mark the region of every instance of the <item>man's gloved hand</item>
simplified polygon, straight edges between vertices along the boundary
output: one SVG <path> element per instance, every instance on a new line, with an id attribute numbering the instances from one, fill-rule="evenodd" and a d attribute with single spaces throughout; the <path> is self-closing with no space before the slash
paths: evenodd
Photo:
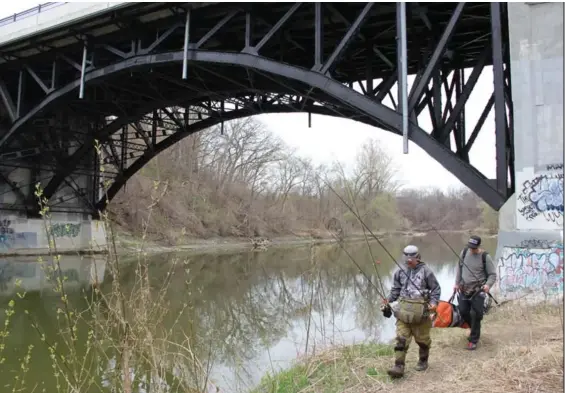
<path id="1" fill-rule="evenodd" d="M 429 304 L 428 307 L 429 311 L 431 312 L 435 312 L 437 309 L 437 305 L 433 304 Z"/>
<path id="2" fill-rule="evenodd" d="M 392 310 L 387 299 L 383 299 L 382 305 L 381 305 L 380 309 L 383 314 L 384 317 L 386 318 L 390 318 L 392 315 Z"/>

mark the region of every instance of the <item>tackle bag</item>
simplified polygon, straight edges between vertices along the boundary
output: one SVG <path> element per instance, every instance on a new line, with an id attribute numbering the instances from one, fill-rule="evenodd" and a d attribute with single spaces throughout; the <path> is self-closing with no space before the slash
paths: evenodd
<path id="1" fill-rule="evenodd" d="M 459 311 L 458 306 L 452 303 L 455 295 L 455 291 L 454 293 L 448 301 L 439 301 L 437 308 L 435 317 L 433 321 L 433 328 L 444 328 L 459 327 L 464 329 L 468 329 L 469 325 L 465 322 L 461 316 Z"/>

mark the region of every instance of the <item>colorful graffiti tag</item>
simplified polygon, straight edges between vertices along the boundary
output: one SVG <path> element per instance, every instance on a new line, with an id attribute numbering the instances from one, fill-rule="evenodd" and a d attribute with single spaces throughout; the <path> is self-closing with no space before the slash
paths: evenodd
<path id="1" fill-rule="evenodd" d="M 9 246 L 13 240 L 14 236 L 14 230 L 11 226 L 11 221 L 6 219 L 2 219 L 1 221 L 0 219 L 0 247 L 7 248 L 8 248 L 8 244 Z"/>
<path id="2" fill-rule="evenodd" d="M 26 247 L 31 248 L 37 246 L 37 233 L 33 232 L 17 232 L 12 226 L 11 220 L 5 219 L 0 219 L 0 250 L 10 250 L 16 248 L 22 248 Z"/>
<path id="3" fill-rule="evenodd" d="M 521 191 L 518 196 L 518 200 L 522 203 L 522 207 L 518 207 L 518 211 L 526 220 L 531 221 L 541 215 L 549 222 L 555 223 L 558 227 L 563 225 L 564 204 L 562 163 L 559 165 L 548 165 L 546 169 L 547 173 L 537 175 L 531 179 L 523 182 Z M 560 168 L 562 172 L 557 172 Z"/>
<path id="4" fill-rule="evenodd" d="M 65 237 L 69 237 L 74 238 L 78 236 L 80 232 L 80 224 L 60 224 L 58 223 L 51 226 L 51 232 L 54 237 L 58 238 Z"/>
<path id="5" fill-rule="evenodd" d="M 500 290 L 503 295 L 527 291 L 539 292 L 548 295 L 558 294 L 563 293 L 563 243 L 546 248 L 504 247 L 502 256 L 498 265 L 499 283 Z"/>

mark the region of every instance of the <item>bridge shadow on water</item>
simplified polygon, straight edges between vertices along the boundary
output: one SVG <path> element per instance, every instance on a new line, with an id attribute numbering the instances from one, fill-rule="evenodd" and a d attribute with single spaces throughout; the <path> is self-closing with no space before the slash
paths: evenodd
<path id="1" fill-rule="evenodd" d="M 394 318 L 385 319 L 379 311 L 380 297 L 340 247 L 330 244 L 312 247 L 276 248 L 261 252 L 216 253 L 183 255 L 178 254 L 156 255 L 148 260 L 145 272 L 158 305 L 158 314 L 148 304 L 145 310 L 149 315 L 144 321 L 150 326 L 152 319 L 171 334 L 166 337 L 172 348 L 190 343 L 192 353 L 203 367 L 199 368 L 173 355 L 167 356 L 156 376 L 149 363 L 131 361 L 133 392 L 144 392 L 157 383 L 163 391 L 178 391 L 173 388 L 175 378 L 192 379 L 191 384 L 201 389 L 206 383 L 208 391 L 245 392 L 257 385 L 264 374 L 289 367 L 297 358 L 316 353 L 330 346 L 367 341 L 389 342 L 394 336 Z M 16 310 L 10 319 L 10 334 L 5 339 L 5 363 L 0 365 L 2 374 L 18 370 L 30 344 L 34 346 L 30 370 L 26 376 L 27 391 L 54 391 L 57 384 L 46 342 L 62 341 L 64 326 L 60 316 L 61 297 L 49 281 L 38 262 L 5 260 L 0 262 L 0 308 Z M 76 357 L 82 359 L 92 359 L 88 338 L 93 327 L 110 326 L 94 320 L 107 318 L 112 290 L 119 284 L 126 296 L 144 296 L 136 292 L 141 267 L 134 261 L 124 261 L 120 266 L 120 279 L 115 282 L 104 262 L 62 256 L 62 272 L 70 284 L 66 286 L 70 309 L 81 317 L 77 324 Z M 389 239 L 384 243 L 395 257 L 408 242 L 417 244 L 442 285 L 442 299 L 449 299 L 455 272 L 455 259 L 451 251 L 434 235 L 411 239 Z M 378 244 L 371 243 L 372 256 L 364 242 L 346 244 L 346 249 L 375 283 L 377 270 L 386 289 L 390 289 L 390 278 L 396 266 Z M 117 345 L 102 344 L 95 367 L 90 370 L 97 382 L 81 392 L 109 392 L 114 370 L 123 359 Z M 447 239 L 455 249 L 465 241 L 465 236 L 453 235 Z M 28 291 L 23 299 L 14 295 L 18 286 Z M 492 252 L 497 244 L 491 239 L 485 239 L 485 246 Z M 117 340 L 118 333 L 109 328 L 107 341 Z M 90 289 L 93 282 L 99 282 L 100 296 Z M 96 309 L 103 294 L 107 303 Z M 131 330 L 136 334 L 135 321 L 131 321 Z M 128 303 L 130 315 L 137 311 Z M 60 351 L 69 352 L 61 343 Z M 41 333 L 48 339 L 42 342 Z M 8 305 L 15 298 L 15 306 Z"/>

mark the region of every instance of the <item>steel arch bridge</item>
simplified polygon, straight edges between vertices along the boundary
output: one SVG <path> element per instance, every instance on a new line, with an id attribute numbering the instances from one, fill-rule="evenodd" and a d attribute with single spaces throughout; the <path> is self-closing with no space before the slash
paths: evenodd
<path id="1" fill-rule="evenodd" d="M 24 211 L 31 217 L 39 213 L 33 190 L 39 181 L 53 211 L 80 212 L 96 217 L 108 201 L 100 189 L 102 183 L 109 184 L 108 195 L 110 200 L 138 170 L 157 154 L 190 134 L 227 121 L 262 113 L 303 112 L 348 118 L 402 135 L 402 108 L 391 94 L 395 85 L 402 98 L 399 46 L 401 4 L 394 3 L 131 3 L 123 8 L 0 47 L 0 186 L 0 192 L 15 195 L 14 201 L 0 204 L 0 209 Z M 497 211 L 514 191 L 512 104 L 508 44 L 507 12 L 505 3 L 411 3 L 406 5 L 407 56 L 406 69 L 416 79 L 406 94 L 409 137 Z M 496 180 L 487 179 L 469 160 L 469 153 L 490 112 L 494 109 L 496 139 Z M 492 66 L 494 88 L 474 129 L 468 134 L 465 124 L 465 106 L 485 66 Z M 433 129 L 423 130 L 419 124 L 427 110 Z M 104 157 L 104 172 L 95 151 L 98 142 Z"/>

